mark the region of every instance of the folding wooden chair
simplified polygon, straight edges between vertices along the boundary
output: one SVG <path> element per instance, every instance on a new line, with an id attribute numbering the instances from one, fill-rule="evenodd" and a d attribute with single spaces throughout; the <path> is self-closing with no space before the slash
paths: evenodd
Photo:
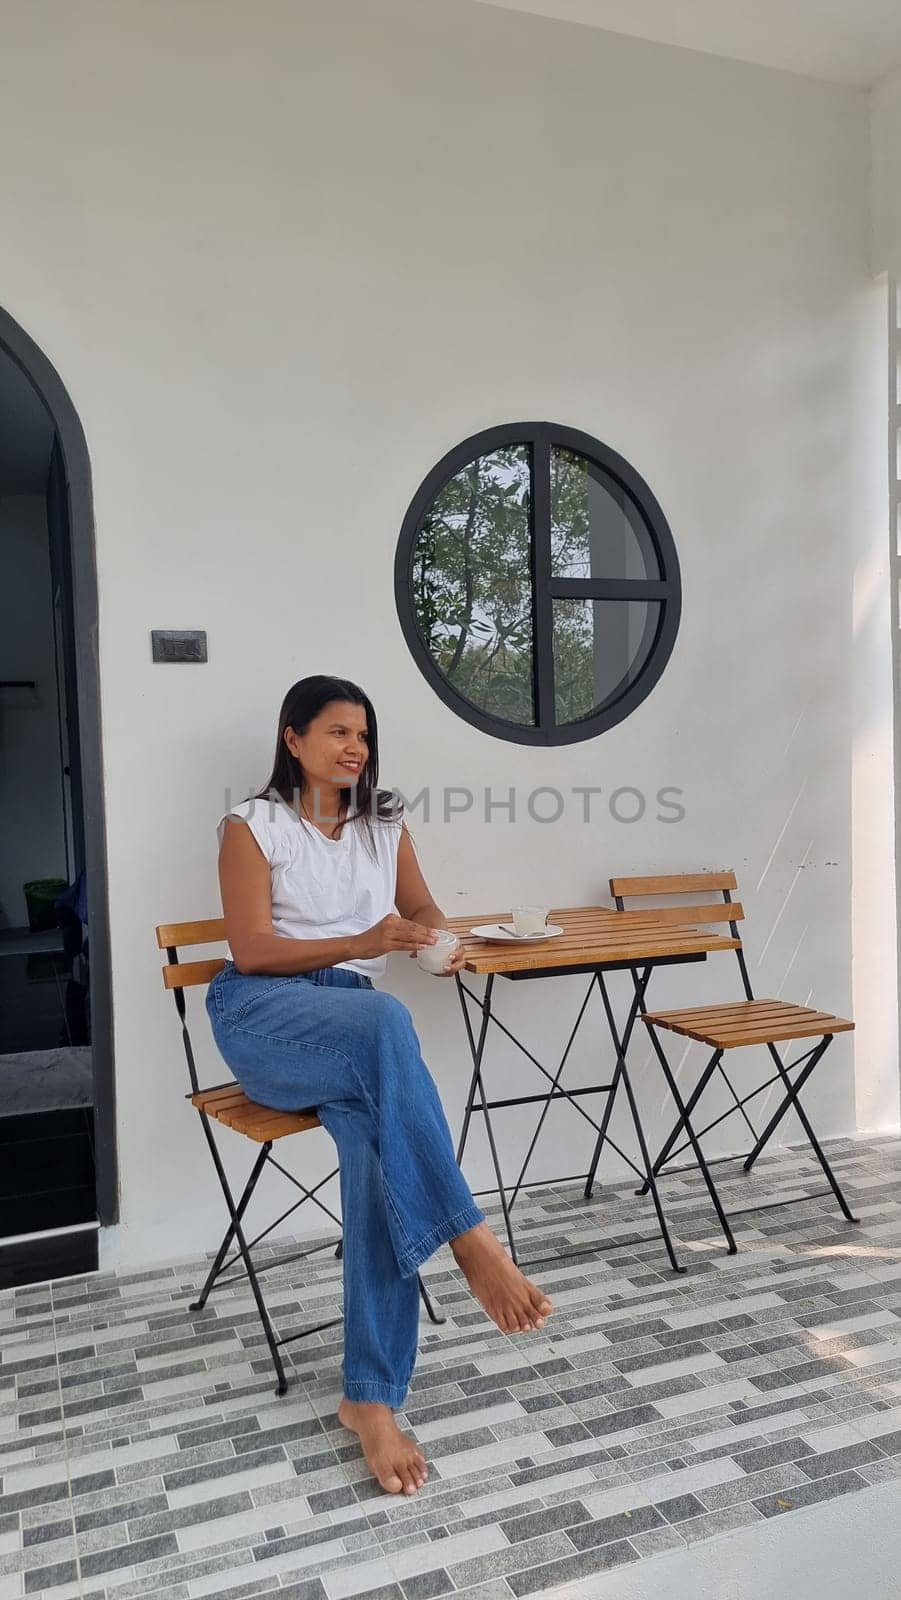
<path id="1" fill-rule="evenodd" d="M 274 1329 L 259 1283 L 259 1274 L 273 1266 L 281 1266 L 330 1248 L 341 1254 L 340 1220 L 321 1199 L 318 1192 L 339 1172 L 337 1166 L 310 1189 L 272 1156 L 273 1145 L 283 1138 L 321 1127 L 315 1108 L 283 1113 L 251 1101 L 233 1080 L 204 1089 L 200 1087 L 188 1024 L 184 989 L 208 985 L 225 963 L 224 957 L 180 962 L 178 949 L 222 942 L 226 939 L 224 919 L 160 925 L 156 929 L 158 947 L 166 951 L 167 962 L 162 969 L 164 987 L 173 992 L 181 1027 L 190 1085 L 188 1097 L 198 1113 L 231 1219 L 197 1300 L 190 1304 L 191 1311 L 202 1311 L 213 1288 L 246 1271 L 277 1378 L 276 1394 L 285 1395 L 287 1383 L 281 1347 L 334 1326 L 342 1319 L 338 1317 L 280 1338 Z M 310 1201 L 339 1227 L 339 1240 L 331 1238 L 267 1263 L 255 1263 L 251 1251 L 306 1203 Z M 248 1243 L 243 1218 L 258 1182 L 268 1163 L 297 1189 L 302 1197 Z M 215 1122 L 260 1146 L 247 1181 L 236 1203 L 212 1129 Z M 439 1325 L 446 1320 L 429 1296 L 420 1278 L 419 1293 L 431 1321 Z"/>
<path id="2" fill-rule="evenodd" d="M 671 922 L 704 925 L 714 922 L 729 922 L 745 996 L 742 1001 L 641 1014 L 677 1109 L 678 1119 L 652 1167 L 656 1177 L 690 1146 L 696 1157 L 732 1254 L 736 1249 L 734 1237 L 700 1145 L 701 1138 L 730 1116 L 740 1113 L 755 1142 L 742 1167 L 749 1173 L 789 1109 L 793 1108 L 846 1220 L 856 1222 L 798 1096 L 836 1034 L 854 1029 L 854 1022 L 829 1013 L 779 1000 L 754 998 L 737 924 L 745 918 L 742 906 L 731 898 L 738 885 L 733 871 L 724 872 L 610 879 L 610 890 L 619 911 L 626 915 L 625 899 L 720 893 L 723 900 L 699 906 L 669 905 L 654 908 L 654 915 Z M 683 1099 L 656 1030 L 665 1030 L 712 1047 L 711 1055 L 687 1101 Z M 725 1053 L 754 1045 L 765 1045 L 777 1071 L 762 1084 L 743 1095 L 738 1092 L 723 1063 Z M 698 1132 L 691 1121 L 694 1111 L 715 1074 L 721 1078 L 734 1104 Z M 764 1129 L 758 1134 L 746 1110 L 748 1104 L 776 1083 L 780 1083 L 786 1093 Z M 786 1063 L 775 1045 L 809 1038 L 816 1043 L 796 1060 Z M 648 1191 L 646 1182 L 638 1193 Z"/>

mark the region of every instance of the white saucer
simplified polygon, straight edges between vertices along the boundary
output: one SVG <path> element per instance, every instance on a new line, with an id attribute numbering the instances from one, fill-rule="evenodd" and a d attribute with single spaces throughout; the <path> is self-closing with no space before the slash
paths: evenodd
<path id="1" fill-rule="evenodd" d="M 561 926 L 548 923 L 544 929 L 538 932 L 525 935 L 516 934 L 512 924 L 498 923 L 474 926 L 469 930 L 472 935 L 487 941 L 510 943 L 517 942 L 535 942 L 559 936 L 566 930 Z"/>

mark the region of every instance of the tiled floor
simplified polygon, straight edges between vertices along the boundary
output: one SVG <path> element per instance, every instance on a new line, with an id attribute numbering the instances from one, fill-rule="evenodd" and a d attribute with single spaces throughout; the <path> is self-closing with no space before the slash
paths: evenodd
<path id="1" fill-rule="evenodd" d="M 836 1496 L 857 1495 L 865 1517 L 869 1487 L 901 1476 L 901 1144 L 834 1143 L 829 1150 L 863 1225 L 851 1228 L 823 1198 L 739 1219 L 739 1256 L 727 1258 L 693 1176 L 667 1181 L 668 1206 L 689 1274 L 671 1276 L 644 1204 L 625 1190 L 602 1189 L 588 1205 L 575 1186 L 532 1193 L 519 1221 L 535 1255 L 599 1240 L 598 1254 L 536 1271 L 559 1308 L 543 1334 L 506 1338 L 473 1306 L 445 1251 L 432 1262 L 428 1280 L 449 1315 L 444 1328 L 423 1324 L 421 1356 L 406 1416 L 433 1463 L 429 1487 L 411 1502 L 382 1495 L 336 1422 L 341 1344 L 330 1333 L 297 1347 L 295 1380 L 285 1400 L 276 1399 L 259 1329 L 245 1291 L 225 1291 L 202 1316 L 186 1308 L 202 1270 L 200 1263 L 32 1286 L 0 1296 L 0 1600 L 27 1594 L 180 1600 L 277 1594 L 284 1600 L 340 1600 L 363 1593 L 384 1600 L 419 1600 L 460 1591 L 470 1600 L 511 1600 L 629 1563 L 660 1557 L 648 1584 L 657 1589 L 670 1551 L 792 1514 Z M 327 1256 L 317 1268 L 277 1267 L 268 1278 L 283 1328 L 301 1316 L 317 1321 L 338 1304 L 338 1266 Z M 723 1196 L 735 1206 L 822 1189 L 809 1158 L 791 1155 L 763 1162 L 754 1178 L 723 1179 Z"/>

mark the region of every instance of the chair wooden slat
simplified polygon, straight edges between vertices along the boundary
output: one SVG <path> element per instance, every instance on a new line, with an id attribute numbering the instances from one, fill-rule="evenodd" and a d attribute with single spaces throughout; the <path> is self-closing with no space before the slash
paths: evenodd
<path id="1" fill-rule="evenodd" d="M 660 1019 L 690 1025 L 696 1022 L 721 1024 L 727 1026 L 737 1022 L 745 1024 L 774 1018 L 785 1021 L 792 1017 L 808 1017 L 811 1013 L 811 1008 L 779 1000 L 741 1001 L 676 1010 L 646 1013 L 647 1020 L 654 1021 Z"/>
<path id="2" fill-rule="evenodd" d="M 721 902 L 715 904 L 680 906 L 670 905 L 656 908 L 652 911 L 643 912 L 629 909 L 623 910 L 619 915 L 625 918 L 635 918 L 643 915 L 652 916 L 656 921 L 671 924 L 685 923 L 700 926 L 716 922 L 742 921 L 745 917 L 743 906 L 738 902 L 727 903 Z"/>
<path id="3" fill-rule="evenodd" d="M 213 958 L 201 961 L 167 964 L 161 967 L 165 989 L 172 990 L 210 983 L 216 974 L 225 964 L 225 958 Z"/>
<path id="4" fill-rule="evenodd" d="M 855 1023 L 829 1013 L 787 1003 L 750 1001 L 728 1008 L 710 1008 L 692 1013 L 666 1012 L 645 1014 L 647 1021 L 681 1035 L 723 1050 L 838 1033 L 853 1030 Z"/>
<path id="5" fill-rule="evenodd" d="M 821 1020 L 806 1024 L 791 1024 L 779 1029 L 766 1029 L 736 1038 L 729 1038 L 722 1041 L 722 1048 L 727 1049 L 772 1043 L 797 1041 L 805 1038 L 822 1037 L 854 1029 L 854 1022 L 843 1019 L 830 1018 L 826 1024 Z"/>
<path id="6" fill-rule="evenodd" d="M 738 882 L 732 870 L 723 872 L 705 872 L 694 874 L 610 878 L 610 893 L 615 897 L 644 896 L 665 894 L 702 893 L 708 891 L 735 890 Z"/>
<path id="7" fill-rule="evenodd" d="M 246 1104 L 248 1097 L 238 1084 L 226 1088 L 202 1091 L 191 1097 L 192 1103 L 199 1109 L 206 1109 L 211 1115 L 214 1111 L 219 1112 Z"/>
<path id="8" fill-rule="evenodd" d="M 798 1007 L 791 1003 L 778 1000 L 757 999 L 753 1001 L 738 1001 L 719 1004 L 702 1005 L 681 1009 L 671 1009 L 658 1013 L 650 1012 L 644 1014 L 644 1019 L 654 1022 L 661 1018 L 688 1024 L 695 1022 L 728 1021 L 730 1017 L 756 1017 L 798 1011 Z"/>
<path id="9" fill-rule="evenodd" d="M 256 1142 L 267 1143 L 321 1126 L 315 1111 L 281 1112 L 252 1101 L 238 1088 L 229 1088 L 201 1091 L 191 1097 L 192 1104 L 208 1116 Z"/>
<path id="10" fill-rule="evenodd" d="M 156 933 L 158 945 L 160 949 L 218 942 L 226 940 L 225 921 L 223 917 L 211 919 L 173 924 L 157 925 Z"/>
<path id="11" fill-rule="evenodd" d="M 745 1019 L 737 1018 L 729 1018 L 719 1021 L 713 1021 L 708 1024 L 721 1038 L 736 1038 L 748 1032 L 759 1032 L 771 1028 L 785 1029 L 797 1025 L 807 1026 L 817 1021 L 824 1025 L 836 1020 L 831 1013 L 808 1010 L 799 1007 L 790 1012 L 777 1012 L 766 1015 L 755 1015 Z"/>

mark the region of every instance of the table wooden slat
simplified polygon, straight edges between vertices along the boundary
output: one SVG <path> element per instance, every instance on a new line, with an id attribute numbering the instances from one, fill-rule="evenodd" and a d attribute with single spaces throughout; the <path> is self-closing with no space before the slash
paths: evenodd
<path id="1" fill-rule="evenodd" d="M 614 963 L 739 949 L 740 941 L 691 924 L 689 907 L 684 925 L 658 919 L 652 912 L 621 912 L 601 906 L 579 906 L 552 910 L 548 920 L 564 927 L 565 934 L 551 939 L 519 944 L 487 943 L 468 933 L 474 925 L 511 921 L 510 910 L 448 918 L 448 926 L 462 939 L 465 952 L 465 970 L 474 973 L 506 973 L 548 968 Z"/>

